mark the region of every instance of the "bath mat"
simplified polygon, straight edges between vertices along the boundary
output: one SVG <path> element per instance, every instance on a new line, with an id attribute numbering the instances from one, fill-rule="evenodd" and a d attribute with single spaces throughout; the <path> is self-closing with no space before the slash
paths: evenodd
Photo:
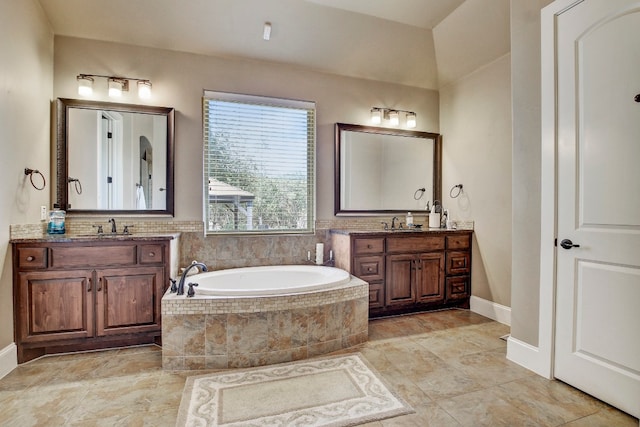
<path id="1" fill-rule="evenodd" d="M 256 368 L 228 371 L 188 378 L 183 393 L 176 426 L 222 426 L 226 427 L 275 426 L 330 426 L 334 427 L 349 426 L 415 412 L 412 408 L 390 390 L 360 353 L 350 355 L 322 358 Z"/>

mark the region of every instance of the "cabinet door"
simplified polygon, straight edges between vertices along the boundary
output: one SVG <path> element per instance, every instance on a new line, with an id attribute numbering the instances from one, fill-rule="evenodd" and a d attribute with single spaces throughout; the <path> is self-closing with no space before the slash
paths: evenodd
<path id="1" fill-rule="evenodd" d="M 416 256 L 412 254 L 400 254 L 398 255 L 391 255 L 387 256 L 386 267 L 386 281 L 385 285 L 386 291 L 386 306 L 401 305 L 415 302 L 415 291 L 412 285 L 417 272 L 416 267 Z"/>
<path id="2" fill-rule="evenodd" d="M 100 336 L 160 330 L 160 300 L 162 296 L 162 283 L 165 270 L 161 267 L 134 267 L 136 268 L 108 269 L 97 271 L 96 307 L 96 333 Z"/>
<path id="3" fill-rule="evenodd" d="M 444 253 L 425 253 L 417 256 L 417 269 L 418 273 L 416 276 L 416 300 L 421 303 L 443 301 L 445 297 L 444 282 Z"/>
<path id="4" fill-rule="evenodd" d="M 69 339 L 86 338 L 94 336 L 92 271 L 84 270 L 77 271 L 45 272 L 26 272 L 18 274 L 19 288 L 18 292 L 17 335 L 18 341 L 22 343 L 47 341 L 57 339 Z"/>

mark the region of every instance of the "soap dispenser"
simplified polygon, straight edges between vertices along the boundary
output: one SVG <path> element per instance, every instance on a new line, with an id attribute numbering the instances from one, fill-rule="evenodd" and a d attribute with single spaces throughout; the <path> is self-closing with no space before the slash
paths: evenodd
<path id="1" fill-rule="evenodd" d="M 413 216 L 411 212 L 408 212 L 406 216 L 406 225 L 408 228 L 412 228 L 414 224 L 413 221 Z"/>

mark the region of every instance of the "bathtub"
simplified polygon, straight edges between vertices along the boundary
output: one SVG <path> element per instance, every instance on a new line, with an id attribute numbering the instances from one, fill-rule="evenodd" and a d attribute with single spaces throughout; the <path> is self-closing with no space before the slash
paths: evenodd
<path id="1" fill-rule="evenodd" d="M 368 317 L 369 287 L 368 283 L 337 268 L 311 265 L 286 266 L 247 267 L 196 274 L 187 277 L 186 283 L 198 283 L 193 297 L 166 292 L 161 301 L 162 335 L 162 365 L 165 370 L 186 370 L 240 368 L 280 363 L 313 357 L 361 344 L 368 339 Z"/>
<path id="2" fill-rule="evenodd" d="M 186 283 L 197 283 L 196 294 L 219 296 L 266 296 L 287 295 L 335 288 L 350 282 L 350 274 L 344 270 L 332 267 L 309 265 L 285 265 L 283 266 L 271 266 L 238 268 L 201 273 L 188 277 Z"/>

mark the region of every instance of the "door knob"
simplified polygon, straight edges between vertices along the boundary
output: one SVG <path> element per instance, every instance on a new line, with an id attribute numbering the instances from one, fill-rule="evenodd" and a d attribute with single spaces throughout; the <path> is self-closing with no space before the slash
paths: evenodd
<path id="1" fill-rule="evenodd" d="M 581 246 L 577 244 L 573 244 L 573 242 L 569 239 L 563 239 L 560 244 L 561 247 L 568 250 L 574 247 L 579 247 Z"/>

